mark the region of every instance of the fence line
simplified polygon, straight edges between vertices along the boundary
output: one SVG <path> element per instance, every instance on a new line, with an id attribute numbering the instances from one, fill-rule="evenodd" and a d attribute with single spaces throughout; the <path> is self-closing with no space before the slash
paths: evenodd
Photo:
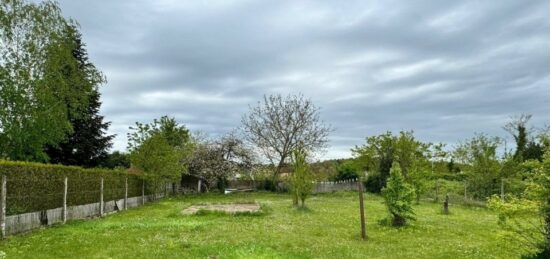
<path id="1" fill-rule="evenodd" d="M 80 204 L 67 207 L 68 197 L 72 193 L 67 191 L 69 183 L 67 176 L 63 180 L 63 195 L 62 204 L 55 208 L 6 216 L 7 200 L 7 195 L 9 191 L 8 179 L 6 175 L 2 175 L 2 181 L 0 187 L 0 234 L 2 238 L 11 235 L 54 224 L 63 223 L 71 219 L 81 219 L 100 216 L 101 217 L 108 213 L 112 213 L 129 208 L 136 207 L 161 198 L 175 191 L 171 188 L 167 187 L 173 183 L 165 183 L 164 191 L 160 193 L 145 195 L 145 181 L 142 180 L 142 191 L 140 196 L 128 197 L 128 182 L 126 177 L 124 195 L 122 198 L 117 198 L 108 201 L 104 201 L 104 179 L 101 177 L 98 199 L 95 203 Z"/>
<path id="2" fill-rule="evenodd" d="M 358 179 L 348 179 L 350 180 L 334 181 L 328 181 L 316 182 L 315 187 L 314 185 L 313 192 L 316 193 L 323 193 L 341 191 L 348 191 L 357 190 Z"/>

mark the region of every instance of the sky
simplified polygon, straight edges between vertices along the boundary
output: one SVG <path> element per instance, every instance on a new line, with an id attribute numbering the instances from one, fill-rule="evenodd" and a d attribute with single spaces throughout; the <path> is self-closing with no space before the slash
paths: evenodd
<path id="1" fill-rule="evenodd" d="M 512 116 L 523 113 L 533 114 L 531 125 L 538 128 L 550 122 L 550 1 L 283 1 L 251 1 L 245 0 L 197 1 L 158 0 L 154 1 L 61 0 L 60 5 L 64 15 L 78 21 L 91 60 L 105 75 L 108 81 L 101 89 L 103 103 L 101 112 L 111 124 L 109 134 L 116 134 L 113 150 L 126 150 L 128 128 L 137 121 L 149 122 L 164 115 L 172 116 L 193 131 L 201 131 L 213 136 L 220 136 L 240 126 L 242 116 L 266 94 L 303 94 L 319 106 L 322 120 L 333 127 L 328 150 L 321 157 L 326 159 L 351 157 L 350 149 L 365 142 L 365 137 L 390 131 L 413 130 L 419 140 L 446 143 L 449 148 L 479 132 L 506 138 L 510 143 L 514 140 L 501 128 Z"/>

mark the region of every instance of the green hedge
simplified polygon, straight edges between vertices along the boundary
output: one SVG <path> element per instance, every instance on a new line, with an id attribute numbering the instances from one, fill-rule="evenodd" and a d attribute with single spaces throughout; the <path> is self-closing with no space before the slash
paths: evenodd
<path id="1" fill-rule="evenodd" d="M 63 196 L 64 178 L 68 177 L 68 190 L 67 205 L 70 206 L 99 202 L 100 198 L 100 185 L 102 176 L 104 180 L 104 201 L 124 198 L 125 188 L 125 179 L 128 178 L 128 197 L 141 196 L 142 180 L 140 176 L 120 170 L 96 169 L 86 169 L 78 167 L 23 162 L 5 161 L 0 161 L 0 175 L 7 175 L 7 196 L 6 213 L 9 215 L 37 211 L 62 207 L 63 203 Z"/>

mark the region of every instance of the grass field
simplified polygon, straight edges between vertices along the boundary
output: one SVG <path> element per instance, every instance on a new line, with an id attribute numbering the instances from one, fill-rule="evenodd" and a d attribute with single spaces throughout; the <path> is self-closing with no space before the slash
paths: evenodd
<path id="1" fill-rule="evenodd" d="M 307 201 L 309 210 L 298 210 L 292 207 L 290 196 L 283 194 L 261 193 L 240 193 L 242 194 L 189 196 L 168 199 L 100 219 L 71 222 L 63 226 L 58 226 L 8 238 L 0 243 L 0 250 L 5 252 L 9 258 L 223 258 L 519 258 L 518 250 L 496 237 L 497 216 L 484 208 L 451 207 L 451 215 L 442 215 L 440 205 L 431 203 L 423 203 L 415 207 L 418 220 L 406 227 L 398 229 L 378 224 L 387 215 L 380 196 L 366 195 L 366 208 L 368 241 L 359 240 L 358 201 L 355 193 L 338 193 L 313 196 Z M 218 213 L 186 216 L 181 216 L 181 210 L 191 204 L 218 203 L 227 203 L 237 201 L 257 201 L 268 211 L 259 215 L 243 215 L 231 216 Z"/>

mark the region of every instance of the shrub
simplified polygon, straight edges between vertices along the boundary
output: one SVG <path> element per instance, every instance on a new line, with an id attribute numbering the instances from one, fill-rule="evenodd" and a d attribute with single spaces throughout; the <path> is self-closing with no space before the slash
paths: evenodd
<path id="1" fill-rule="evenodd" d="M 382 193 L 385 201 L 385 203 L 392 218 L 392 225 L 397 226 L 402 226 L 406 224 L 406 220 L 414 220 L 414 213 L 412 207 L 412 203 L 415 197 L 414 189 L 410 185 L 406 183 L 398 164 L 394 163 L 391 168 L 389 177 L 385 188 L 382 189 Z"/>
<path id="2" fill-rule="evenodd" d="M 124 198 L 125 186 L 125 179 L 128 178 L 128 197 L 141 196 L 142 179 L 137 175 L 130 174 L 120 170 L 94 169 L 84 169 L 79 167 L 71 166 L 52 165 L 35 163 L 6 161 L 0 161 L 0 173 L 7 176 L 7 215 L 38 211 L 62 207 L 63 203 L 63 198 L 64 178 L 68 177 L 68 189 L 67 206 L 79 205 L 98 202 L 100 198 L 100 180 L 102 176 L 104 180 L 104 201 Z"/>
<path id="3" fill-rule="evenodd" d="M 370 174 L 364 182 L 365 190 L 372 193 L 380 193 L 382 189 L 382 179 L 380 175 L 381 174 L 375 173 L 371 174 Z"/>
<path id="4" fill-rule="evenodd" d="M 306 160 L 306 151 L 302 148 L 297 148 L 293 153 L 293 173 L 290 180 L 291 187 L 291 191 L 293 198 L 294 205 L 298 205 L 298 201 L 301 200 L 301 206 L 304 207 L 305 205 L 305 200 L 309 194 L 311 194 L 313 186 L 313 177 L 310 169 L 308 164 Z"/>

